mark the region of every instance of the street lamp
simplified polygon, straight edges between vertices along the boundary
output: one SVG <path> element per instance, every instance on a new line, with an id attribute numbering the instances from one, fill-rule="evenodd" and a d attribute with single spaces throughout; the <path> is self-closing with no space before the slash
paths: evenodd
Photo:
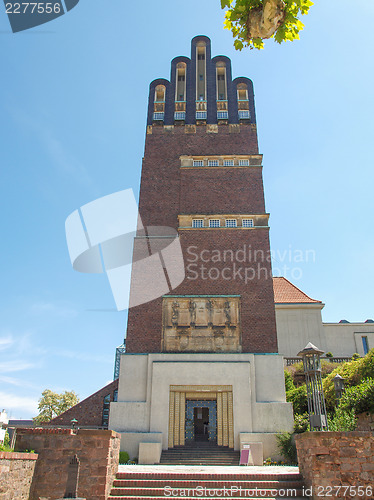
<path id="1" fill-rule="evenodd" d="M 310 425 L 310 430 L 316 429 L 321 431 L 328 430 L 327 418 L 325 402 L 323 391 L 321 372 L 321 364 L 320 360 L 321 356 L 324 352 L 319 349 L 311 343 L 306 344 L 308 345 L 297 355 L 302 357 L 303 361 L 304 372 L 306 380 L 307 395 L 308 401 L 308 409 Z"/>
<path id="2" fill-rule="evenodd" d="M 334 386 L 336 397 L 336 403 L 338 407 L 340 400 L 342 396 L 345 391 L 344 382 L 345 380 L 341 375 L 337 374 L 334 378 Z"/>

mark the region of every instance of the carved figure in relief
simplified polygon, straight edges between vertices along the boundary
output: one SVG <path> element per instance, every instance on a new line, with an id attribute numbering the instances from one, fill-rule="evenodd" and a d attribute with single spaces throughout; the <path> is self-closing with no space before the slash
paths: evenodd
<path id="1" fill-rule="evenodd" d="M 179 303 L 176 301 L 175 300 L 172 304 L 172 325 L 176 326 L 177 324 L 178 326 L 179 312 Z"/>
<path id="2" fill-rule="evenodd" d="M 211 326 L 213 321 L 213 317 L 214 301 L 213 302 L 210 298 L 206 303 L 206 307 L 209 313 L 209 325 Z"/>
<path id="3" fill-rule="evenodd" d="M 196 322 L 196 307 L 197 307 L 195 302 L 191 300 L 189 304 L 190 317 L 191 323 L 191 324 L 195 324 Z"/>
<path id="4" fill-rule="evenodd" d="M 227 300 L 224 304 L 224 311 L 226 318 L 226 323 L 231 323 L 231 317 L 230 302 L 228 301 Z"/>

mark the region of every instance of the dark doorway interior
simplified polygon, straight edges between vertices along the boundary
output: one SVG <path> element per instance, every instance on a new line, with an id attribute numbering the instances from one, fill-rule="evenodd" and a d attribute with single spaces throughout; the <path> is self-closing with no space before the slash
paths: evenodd
<path id="1" fill-rule="evenodd" d="M 208 441 L 209 437 L 209 408 L 194 408 L 194 427 L 195 441 Z"/>

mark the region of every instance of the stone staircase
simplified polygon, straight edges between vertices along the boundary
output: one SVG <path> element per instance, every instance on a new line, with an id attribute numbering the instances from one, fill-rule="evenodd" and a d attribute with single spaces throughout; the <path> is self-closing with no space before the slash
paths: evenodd
<path id="1" fill-rule="evenodd" d="M 160 463 L 162 465 L 220 465 L 224 466 L 239 465 L 240 456 L 240 452 L 229 448 L 228 447 L 218 446 L 214 443 L 206 442 L 197 442 L 190 445 L 182 446 L 178 446 L 172 449 L 162 451 Z"/>
<path id="2" fill-rule="evenodd" d="M 297 473 L 251 472 L 251 467 L 236 468 L 235 472 L 229 472 L 229 468 L 213 467 L 210 471 L 202 470 L 196 467 L 196 472 L 193 471 L 194 467 L 179 468 L 173 471 L 173 467 L 168 468 L 155 466 L 153 470 L 142 471 L 139 465 L 139 472 L 119 472 L 115 481 L 108 500 L 156 500 L 165 500 L 165 496 L 178 500 L 186 499 L 205 498 L 213 499 L 234 498 L 249 500 L 261 499 L 265 500 L 284 499 L 291 498 L 295 500 L 303 498 L 303 484 L 302 477 Z"/>

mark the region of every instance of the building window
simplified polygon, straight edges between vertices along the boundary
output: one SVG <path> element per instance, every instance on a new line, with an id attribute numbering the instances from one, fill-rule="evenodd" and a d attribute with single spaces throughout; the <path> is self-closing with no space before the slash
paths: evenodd
<path id="1" fill-rule="evenodd" d="M 225 78 L 224 74 L 218 74 L 217 76 L 217 80 L 222 81 L 226 80 L 225 79 Z"/>
<path id="2" fill-rule="evenodd" d="M 224 166 L 233 166 L 234 164 L 234 160 L 232 159 L 230 160 L 224 160 Z"/>
<path id="3" fill-rule="evenodd" d="M 166 87 L 163 85 L 157 85 L 155 89 L 155 102 L 165 102 Z"/>
<path id="4" fill-rule="evenodd" d="M 164 112 L 154 112 L 153 115 L 153 120 L 156 121 L 163 121 L 164 119 Z"/>
<path id="5" fill-rule="evenodd" d="M 205 55 L 204 53 L 200 53 L 199 55 L 198 53 L 198 60 L 205 60 Z"/>
<path id="6" fill-rule="evenodd" d="M 102 426 L 104 427 L 108 427 L 109 419 L 109 412 L 111 396 L 110 393 L 103 398 L 103 403 L 102 422 Z"/>
<path id="7" fill-rule="evenodd" d="M 208 166 L 219 166 L 219 161 L 217 160 L 208 160 Z"/>
<path id="8" fill-rule="evenodd" d="M 235 219 L 226 219 L 225 223 L 226 227 L 231 228 L 237 227 L 237 220 Z"/>
<path id="9" fill-rule="evenodd" d="M 185 112 L 175 112 L 174 115 L 174 119 L 177 120 L 185 120 Z"/>
<path id="10" fill-rule="evenodd" d="M 204 166 L 204 161 L 202 160 L 193 160 L 193 166 L 200 167 L 200 166 Z"/>
<path id="11" fill-rule="evenodd" d="M 239 110 L 239 119 L 250 119 L 250 112 L 247 110 Z"/>
<path id="12" fill-rule="evenodd" d="M 228 111 L 218 111 L 217 114 L 217 119 L 228 119 Z"/>
<path id="13" fill-rule="evenodd" d="M 207 112 L 205 111 L 197 111 L 196 114 L 196 119 L 201 120 L 206 120 L 207 116 Z"/>
<path id="14" fill-rule="evenodd" d="M 248 92 L 247 85 L 243 83 L 239 83 L 237 87 L 237 95 L 238 101 L 248 101 Z"/>
<path id="15" fill-rule="evenodd" d="M 186 70 L 187 68 L 186 63 L 181 62 L 177 64 L 176 71 L 176 85 L 175 100 L 178 101 L 183 101 L 185 100 L 186 90 Z M 175 111 L 180 111 L 182 110 L 176 108 Z"/>
<path id="16" fill-rule="evenodd" d="M 204 226 L 204 220 L 202 219 L 193 219 L 192 222 L 192 227 L 195 228 L 203 228 Z"/>
<path id="17" fill-rule="evenodd" d="M 243 219 L 242 222 L 242 227 L 244 227 L 249 228 L 254 227 L 254 223 L 253 219 Z"/>
<path id="18" fill-rule="evenodd" d="M 249 166 L 249 159 L 240 159 L 239 162 L 239 166 Z"/>
<path id="19" fill-rule="evenodd" d="M 113 393 L 113 401 L 116 402 L 118 401 L 118 390 L 115 390 Z"/>
<path id="20" fill-rule="evenodd" d="M 218 219 L 210 219 L 209 222 L 209 227 L 214 228 L 220 227 L 220 220 Z"/>
<path id="21" fill-rule="evenodd" d="M 363 345 L 364 355 L 368 354 L 369 350 L 368 337 L 366 336 L 362 336 L 362 341 Z"/>

